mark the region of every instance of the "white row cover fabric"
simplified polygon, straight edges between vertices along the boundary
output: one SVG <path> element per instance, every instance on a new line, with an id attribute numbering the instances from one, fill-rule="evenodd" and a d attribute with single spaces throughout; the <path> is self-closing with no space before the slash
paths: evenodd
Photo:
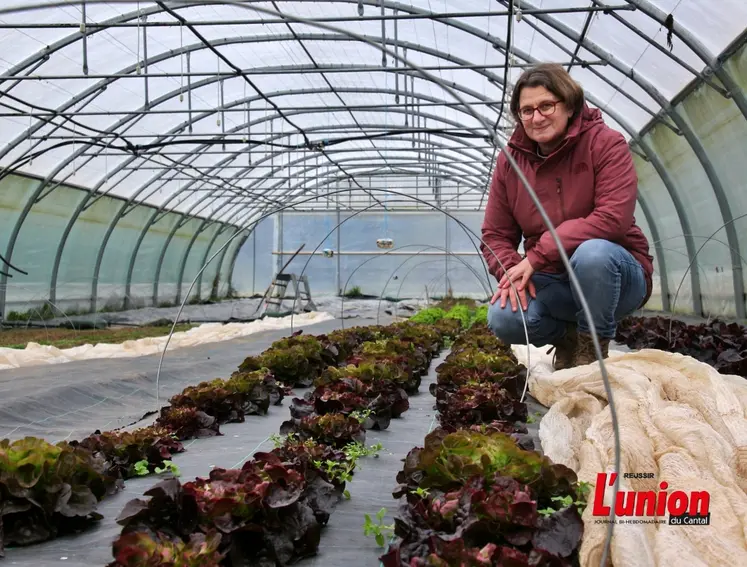
<path id="1" fill-rule="evenodd" d="M 417 159 L 420 172 L 428 164 L 466 159 L 450 149 L 467 149 L 484 171 L 477 179 L 487 179 L 494 154 L 484 141 L 498 117 L 506 61 L 510 86 L 527 64 L 543 61 L 570 63 L 574 52 L 578 58 L 570 72 L 586 89 L 590 102 L 608 112 L 607 121 L 629 135 L 640 130 L 677 94 L 745 29 L 747 5 L 743 0 L 632 0 L 614 3 L 600 0 L 514 1 L 510 57 L 504 56 L 508 19 L 509 0 L 418 0 L 395 2 L 373 0 L 198 3 L 179 1 L 167 2 L 168 12 L 155 2 L 89 1 L 78 3 L 24 0 L 0 7 L 0 58 L 4 95 L 0 101 L 0 166 L 14 166 L 27 153 L 64 144 L 21 166 L 21 171 L 177 210 L 228 221 L 226 204 L 243 188 L 280 195 L 277 180 L 299 181 L 290 195 L 298 195 L 319 176 L 368 172 L 372 164 L 396 171 L 395 157 L 415 159 L 415 152 L 436 142 L 444 146 L 443 155 Z M 289 152 L 288 146 L 404 128 L 442 129 L 427 138 L 405 134 L 330 146 L 324 156 L 307 148 Z M 398 53 L 457 90 L 473 112 L 460 105 L 445 89 L 388 56 L 384 67 L 381 50 L 350 35 L 362 36 L 381 46 L 383 13 L 385 47 Z M 688 42 L 675 36 L 669 45 L 667 28 L 654 18 L 669 14 Z M 132 156 L 125 144 L 145 145 L 178 141 Z M 293 22 L 294 17 L 319 20 L 324 27 Z M 225 135 L 233 140 L 224 146 L 205 143 Z M 243 140 L 273 141 L 281 146 L 247 144 Z M 459 172 L 445 163 L 439 171 L 459 177 Z M 511 129 L 508 112 L 502 114 L 501 127 Z M 553 13 L 531 14 L 535 9 L 553 9 Z M 98 145 L 85 144 L 103 132 Z M 283 24 L 273 4 L 289 19 Z M 356 148 L 376 155 L 356 155 Z"/>
<path id="2" fill-rule="evenodd" d="M 669 525 L 669 511 L 659 517 L 622 517 L 615 526 L 611 549 L 611 562 L 614 567 L 663 567 L 683 563 L 699 567 L 747 564 L 747 384 L 742 376 L 721 375 L 710 366 L 690 357 L 649 348 L 633 353 L 611 352 L 606 364 L 614 397 L 621 442 L 620 491 L 660 491 L 660 482 L 667 482 L 670 498 L 677 489 L 686 493 L 706 491 L 710 494 L 710 525 Z M 592 484 L 589 504 L 582 514 L 585 530 L 579 557 L 582 567 L 597 567 L 601 562 L 608 524 L 593 514 L 597 474 L 614 472 L 614 437 L 607 397 L 598 363 L 552 373 L 549 356 L 542 350 L 530 346 L 531 374 L 529 389 L 534 398 L 550 409 L 540 422 L 539 433 L 543 450 L 548 457 L 573 469 L 581 481 Z M 514 347 L 519 361 L 526 362 L 527 346 Z M 625 478 L 625 473 L 653 473 L 653 478 Z M 612 487 L 604 489 L 604 503 L 612 507 Z M 663 523 L 633 521 L 659 519 Z"/>
<path id="3" fill-rule="evenodd" d="M 105 343 L 89 344 L 64 349 L 36 343 L 28 343 L 25 349 L 0 348 L 0 370 L 4 370 L 23 367 L 59 364 L 75 361 L 108 358 L 129 358 L 163 353 L 168 336 L 161 336 L 126 341 L 122 343 L 112 344 Z M 309 312 L 290 316 L 275 318 L 266 318 L 248 323 L 207 323 L 188 330 L 174 333 L 169 341 L 167 353 L 179 349 L 244 337 L 263 331 L 289 329 L 292 321 L 294 327 L 302 327 L 334 319 L 331 314 L 324 312 Z"/>

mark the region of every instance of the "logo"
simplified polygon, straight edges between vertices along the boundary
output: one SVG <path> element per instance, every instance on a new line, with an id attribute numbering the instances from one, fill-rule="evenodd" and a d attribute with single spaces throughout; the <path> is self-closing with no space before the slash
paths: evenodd
<path id="1" fill-rule="evenodd" d="M 649 519 L 656 523 L 665 523 L 664 517 L 669 514 L 669 525 L 710 525 L 710 495 L 708 491 L 692 491 L 688 493 L 678 490 L 668 492 L 669 484 L 662 480 L 657 491 L 618 491 L 614 504 L 615 516 L 620 519 L 619 523 L 643 523 L 639 521 L 632 521 L 627 518 L 640 518 Z M 611 507 L 604 503 L 606 486 L 613 486 L 618 474 L 598 473 L 594 495 L 593 516 L 604 517 L 610 515 Z M 654 478 L 654 473 L 625 473 L 623 478 Z"/>
<path id="2" fill-rule="evenodd" d="M 589 171 L 589 167 L 587 163 L 583 162 L 580 162 L 574 166 L 573 173 L 577 175 L 580 174 L 585 173 Z"/>

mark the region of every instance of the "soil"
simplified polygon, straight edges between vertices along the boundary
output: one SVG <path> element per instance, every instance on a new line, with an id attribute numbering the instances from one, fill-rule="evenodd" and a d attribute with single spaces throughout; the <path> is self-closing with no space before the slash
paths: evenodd
<path id="1" fill-rule="evenodd" d="M 84 345 L 101 343 L 118 344 L 128 340 L 164 336 L 170 332 L 171 326 L 145 326 L 143 327 L 116 327 L 98 330 L 76 330 L 61 328 L 17 328 L 0 330 L 0 347 L 24 349 L 29 342 L 33 342 L 43 345 L 50 345 L 61 349 Z M 175 332 L 189 330 L 194 325 L 180 324 L 175 328 Z"/>

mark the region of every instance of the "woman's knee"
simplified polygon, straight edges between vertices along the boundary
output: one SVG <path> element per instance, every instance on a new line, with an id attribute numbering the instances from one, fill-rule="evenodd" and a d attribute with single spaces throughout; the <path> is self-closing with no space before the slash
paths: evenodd
<path id="1" fill-rule="evenodd" d="M 586 269 L 597 267 L 605 268 L 616 263 L 619 258 L 622 249 L 619 245 L 604 239 L 590 239 L 580 244 L 573 253 L 570 259 L 573 267 L 582 267 Z"/>

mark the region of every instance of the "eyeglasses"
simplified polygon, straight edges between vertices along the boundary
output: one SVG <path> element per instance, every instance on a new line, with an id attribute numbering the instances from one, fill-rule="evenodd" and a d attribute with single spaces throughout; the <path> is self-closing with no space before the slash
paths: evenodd
<path id="1" fill-rule="evenodd" d="M 519 110 L 519 116 L 522 121 L 529 121 L 534 117 L 535 111 L 539 111 L 540 115 L 545 117 L 551 115 L 555 112 L 557 104 L 562 101 L 546 101 L 535 107 L 529 107 L 531 106 L 524 107 Z"/>

